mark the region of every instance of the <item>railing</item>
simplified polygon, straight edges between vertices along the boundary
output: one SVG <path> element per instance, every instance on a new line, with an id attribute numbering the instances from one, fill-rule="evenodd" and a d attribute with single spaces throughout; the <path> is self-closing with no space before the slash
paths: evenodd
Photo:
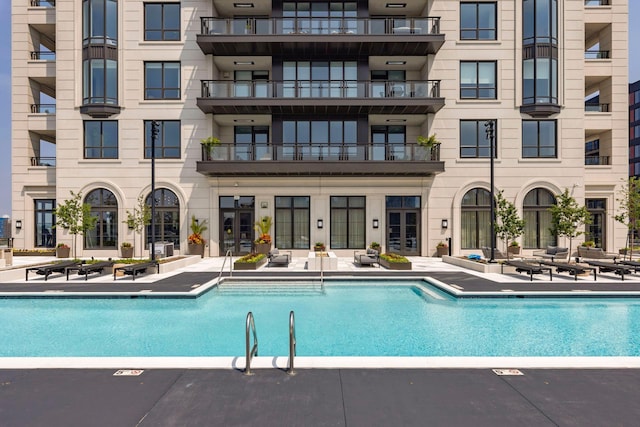
<path id="1" fill-rule="evenodd" d="M 32 7 L 43 7 L 54 8 L 55 6 L 55 0 L 31 0 L 31 3 L 30 3 Z"/>
<path id="2" fill-rule="evenodd" d="M 206 148 L 202 146 L 202 161 L 313 161 L 328 162 L 351 161 L 440 161 L 440 144 L 430 147 L 423 147 L 415 143 L 399 144 L 354 144 L 310 144 L 269 145 L 253 144 L 222 144 L 218 146 L 210 153 Z"/>
<path id="3" fill-rule="evenodd" d="M 56 59 L 56 52 L 48 51 L 31 51 L 30 55 L 32 60 L 48 60 L 52 61 Z"/>
<path id="4" fill-rule="evenodd" d="M 608 5 L 610 4 L 610 0 L 585 0 L 584 2 L 585 6 L 603 6 Z"/>
<path id="5" fill-rule="evenodd" d="M 422 98 L 440 98 L 440 80 L 394 81 L 367 81 L 345 80 L 301 80 L 279 81 L 272 80 L 254 81 L 212 80 L 202 80 L 201 85 L 203 98 Z"/>
<path id="6" fill-rule="evenodd" d="M 232 251 L 230 248 L 225 254 L 225 255 L 222 266 L 219 273 L 217 281 L 217 287 L 219 290 L 221 277 L 228 257 L 229 259 L 229 276 L 232 277 Z"/>
<path id="7" fill-rule="evenodd" d="M 258 355 L 258 342 L 257 335 L 254 318 L 252 312 L 248 312 L 246 320 L 246 359 L 244 375 L 252 375 L 251 370 L 251 361 L 253 357 Z M 253 335 L 253 339 L 254 343 L 252 347 L 250 344 L 251 338 L 251 334 Z"/>
<path id="8" fill-rule="evenodd" d="M 610 165 L 610 157 L 608 156 L 585 156 L 585 165 Z"/>
<path id="9" fill-rule="evenodd" d="M 36 166 L 55 167 L 56 165 L 56 157 L 41 157 L 37 156 L 39 157 L 31 157 L 31 166 Z"/>
<path id="10" fill-rule="evenodd" d="M 31 113 L 53 114 L 56 114 L 56 104 L 32 104 L 31 107 Z"/>
<path id="11" fill-rule="evenodd" d="M 298 18 L 293 17 L 275 18 L 229 18 L 201 17 L 201 35 L 334 35 L 338 34 L 349 35 L 439 35 L 439 17 L 392 17 L 370 18 L 340 18 L 320 17 Z"/>
<path id="12" fill-rule="evenodd" d="M 10 237 L 11 238 L 0 238 L 0 248 L 13 248 L 13 244 L 14 238 Z"/>
<path id="13" fill-rule="evenodd" d="M 294 364 L 294 358 L 296 354 L 296 345 L 297 343 L 295 329 L 295 320 L 294 311 L 292 310 L 289 317 L 289 366 L 287 372 L 290 375 L 295 375 Z"/>
<path id="14" fill-rule="evenodd" d="M 609 112 L 609 104 L 607 103 L 585 103 L 585 112 Z"/>
<path id="15" fill-rule="evenodd" d="M 585 59 L 609 59 L 610 57 L 610 51 L 606 50 L 592 50 L 590 51 L 585 51 Z"/>

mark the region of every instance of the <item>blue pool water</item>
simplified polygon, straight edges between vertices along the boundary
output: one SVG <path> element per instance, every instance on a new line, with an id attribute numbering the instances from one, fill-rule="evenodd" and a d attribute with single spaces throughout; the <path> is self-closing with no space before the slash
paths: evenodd
<path id="1" fill-rule="evenodd" d="M 640 299 L 454 299 L 440 293 L 423 282 L 390 286 L 374 285 L 353 286 L 342 282 L 329 282 L 322 293 L 306 292 L 220 292 L 213 290 L 196 299 L 0 299 L 0 356 L 243 356 L 245 320 L 248 311 L 254 312 L 260 348 L 259 356 L 286 356 L 288 352 L 288 318 L 290 310 L 295 310 L 298 356 L 640 356 Z"/>

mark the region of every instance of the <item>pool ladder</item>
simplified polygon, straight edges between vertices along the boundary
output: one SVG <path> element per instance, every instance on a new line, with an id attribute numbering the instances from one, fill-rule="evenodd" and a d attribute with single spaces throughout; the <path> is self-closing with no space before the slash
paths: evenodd
<path id="1" fill-rule="evenodd" d="M 248 312 L 246 320 L 246 338 L 245 342 L 246 346 L 246 358 L 244 374 L 247 375 L 254 375 L 251 371 L 251 362 L 254 356 L 258 356 L 258 342 L 254 316 L 253 316 L 252 312 Z M 295 319 L 294 312 L 292 309 L 289 316 L 289 359 L 287 371 L 288 375 L 295 375 L 294 364 L 294 358 L 296 354 L 296 345 L 297 343 L 295 329 Z M 251 337 L 253 337 L 253 347 L 251 344 Z"/>
<path id="2" fill-rule="evenodd" d="M 229 259 L 229 276 L 232 277 L 232 270 L 233 272 L 232 265 L 232 251 L 230 248 L 226 253 L 223 262 L 223 264 L 220 271 L 218 276 L 217 285 L 217 286 L 219 290 L 221 277 L 228 257 Z"/>

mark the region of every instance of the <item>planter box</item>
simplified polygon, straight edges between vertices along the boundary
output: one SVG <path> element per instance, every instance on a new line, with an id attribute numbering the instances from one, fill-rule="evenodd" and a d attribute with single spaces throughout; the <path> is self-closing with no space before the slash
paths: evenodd
<path id="1" fill-rule="evenodd" d="M 379 258 L 379 264 L 383 267 L 393 270 L 412 270 L 412 266 L 411 262 L 403 263 L 391 263 L 386 260 L 382 258 Z"/>
<path id="2" fill-rule="evenodd" d="M 197 244 L 189 243 L 188 246 L 188 251 L 190 255 L 200 255 L 202 259 L 204 256 L 204 244 Z"/>
<path id="3" fill-rule="evenodd" d="M 260 260 L 254 263 L 242 263 L 234 262 L 234 270 L 256 270 L 267 263 L 268 260 L 266 256 Z"/>
<path id="4" fill-rule="evenodd" d="M 265 254 L 265 255 L 269 253 L 271 249 L 271 243 L 254 243 L 254 252 L 256 253 Z"/>
<path id="5" fill-rule="evenodd" d="M 436 247 L 437 255 L 439 257 L 441 257 L 449 254 L 449 250 L 448 246 L 444 246 L 446 247 Z"/>
<path id="6" fill-rule="evenodd" d="M 15 256 L 44 256 L 48 257 L 55 256 L 56 254 L 55 248 L 50 250 L 43 250 L 39 251 L 35 250 L 31 251 L 32 250 L 26 250 L 14 251 L 13 254 Z"/>
<path id="7" fill-rule="evenodd" d="M 519 246 L 508 246 L 507 250 L 509 254 L 518 255 L 519 255 L 521 251 L 521 247 Z"/>
<path id="8" fill-rule="evenodd" d="M 501 273 L 501 266 L 499 263 L 495 263 L 491 264 L 479 262 L 460 257 L 451 256 L 443 256 L 443 262 L 454 265 L 469 269 L 474 271 L 486 273 Z"/>
<path id="9" fill-rule="evenodd" d="M 61 248 L 56 248 L 56 257 L 59 258 L 69 258 L 70 254 L 70 248 L 69 248 L 59 247 Z"/>
<path id="10" fill-rule="evenodd" d="M 134 247 L 121 247 L 121 254 L 122 258 L 133 258 Z"/>

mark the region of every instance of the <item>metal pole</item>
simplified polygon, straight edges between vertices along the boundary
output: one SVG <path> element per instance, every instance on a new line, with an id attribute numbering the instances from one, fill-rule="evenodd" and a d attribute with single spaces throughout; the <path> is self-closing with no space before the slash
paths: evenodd
<path id="1" fill-rule="evenodd" d="M 155 233 L 155 221 L 156 217 L 155 212 L 156 203 L 155 198 L 155 157 L 156 142 L 159 130 L 159 122 L 155 120 L 151 122 L 151 141 L 152 145 L 151 152 L 151 200 L 152 204 L 151 209 L 151 234 L 150 257 L 151 262 L 155 260 L 155 242 L 156 238 Z"/>
<path id="2" fill-rule="evenodd" d="M 494 128 L 495 120 L 489 120 L 485 122 L 486 134 L 490 144 L 490 221 L 491 247 L 490 251 L 491 255 L 489 262 L 491 263 L 495 262 L 495 248 L 496 244 L 495 233 L 495 211 L 494 178 L 494 159 L 495 155 L 494 132 Z"/>

